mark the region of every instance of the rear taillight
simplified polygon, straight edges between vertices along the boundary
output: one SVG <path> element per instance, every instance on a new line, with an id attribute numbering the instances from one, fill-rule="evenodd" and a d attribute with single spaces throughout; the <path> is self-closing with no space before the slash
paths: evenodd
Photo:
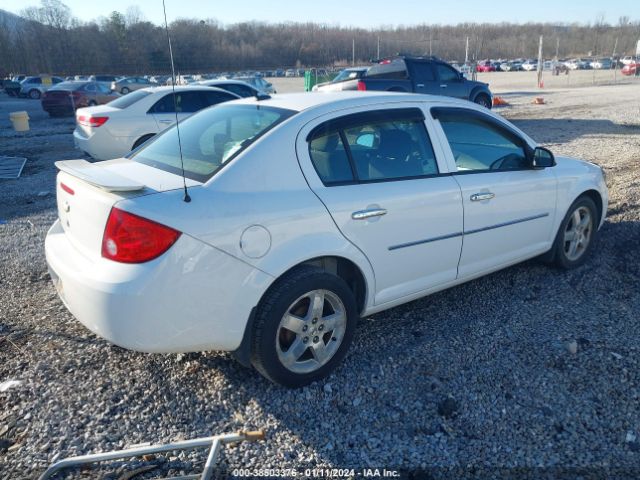
<path id="1" fill-rule="evenodd" d="M 109 117 L 94 117 L 90 115 L 77 115 L 77 123 L 80 125 L 92 127 L 99 127 L 105 123 L 106 123 Z"/>
<path id="2" fill-rule="evenodd" d="M 364 81 L 360 80 L 357 83 L 357 90 L 360 91 L 366 91 L 366 85 Z"/>
<path id="3" fill-rule="evenodd" d="M 124 263 L 142 263 L 158 257 L 168 250 L 177 240 L 181 234 L 179 231 L 136 215 L 126 212 L 114 207 L 109 214 L 102 241 L 102 256 L 111 260 Z"/>
<path id="4" fill-rule="evenodd" d="M 63 189 L 62 190 L 71 195 L 73 195 L 75 194 L 74 190 L 65 184 L 61 182 L 59 186 Z"/>

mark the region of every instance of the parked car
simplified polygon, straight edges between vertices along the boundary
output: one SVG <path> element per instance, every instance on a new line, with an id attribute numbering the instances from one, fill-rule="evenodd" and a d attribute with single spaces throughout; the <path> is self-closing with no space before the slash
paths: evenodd
<path id="1" fill-rule="evenodd" d="M 285 77 L 295 77 L 296 75 L 296 70 L 292 69 L 287 69 L 285 73 Z"/>
<path id="2" fill-rule="evenodd" d="M 586 61 L 578 58 L 576 59 L 572 59 L 564 63 L 571 70 L 579 70 L 586 69 L 590 68 L 590 64 Z"/>
<path id="3" fill-rule="evenodd" d="M 329 82 L 320 83 L 313 86 L 312 91 L 316 91 L 321 88 L 324 91 L 341 91 L 345 81 L 357 79 L 361 78 L 367 71 L 369 67 L 354 67 L 352 68 L 347 68 L 343 70 L 334 78 Z"/>
<path id="4" fill-rule="evenodd" d="M 118 77 L 111 75 L 92 75 L 89 77 L 89 81 L 93 81 L 97 82 L 101 84 L 108 89 L 111 89 L 112 84 L 118 80 Z"/>
<path id="5" fill-rule="evenodd" d="M 76 113 L 76 127 L 73 134 L 76 147 L 96 159 L 101 160 L 117 158 L 127 154 L 160 132 L 174 124 L 177 119 L 172 87 L 156 87 L 142 89 L 117 99 L 105 105 L 79 109 Z M 215 87 L 199 86 L 175 86 L 178 121 L 181 121 L 197 111 L 212 105 L 240 98 L 238 95 Z"/>
<path id="6" fill-rule="evenodd" d="M 120 97 L 120 94 L 113 92 L 101 82 L 77 82 L 63 82 L 54 86 L 44 93 L 41 100 L 42 108 L 51 116 L 71 115 L 79 108 L 88 107 L 105 104 Z"/>
<path id="7" fill-rule="evenodd" d="M 636 60 L 634 56 L 625 56 L 619 61 L 624 65 L 628 65 L 634 63 L 636 63 Z"/>
<path id="8" fill-rule="evenodd" d="M 273 85 L 262 77 L 252 76 L 245 77 L 239 76 L 234 79 L 245 82 L 251 85 L 258 90 L 263 93 L 268 94 L 273 94 L 277 93 Z"/>
<path id="9" fill-rule="evenodd" d="M 57 162 L 58 218 L 46 236 L 45 251 L 51 277 L 68 310 L 94 333 L 121 347 L 147 352 L 233 351 L 236 357 L 274 382 L 296 388 L 329 375 L 343 359 L 354 336 L 358 319 L 538 256 L 565 269 L 585 264 L 607 211 L 608 195 L 602 168 L 582 160 L 555 156 L 506 120 L 472 103 L 444 97 L 380 92 L 328 92 L 324 94 L 285 94 L 267 100 L 243 99 L 204 110 L 181 123 L 182 161 L 175 128 L 152 140 L 126 158 L 91 164 L 83 160 Z M 183 181 L 187 185 L 190 201 L 185 203 Z"/>
<path id="10" fill-rule="evenodd" d="M 32 99 L 40 99 L 43 93 L 56 84 L 63 82 L 63 79 L 59 77 L 46 75 L 41 75 L 39 76 L 29 76 L 20 82 L 21 87 L 20 90 L 19 95 L 28 97 Z"/>
<path id="11" fill-rule="evenodd" d="M 198 82 L 198 85 L 204 85 L 219 88 L 233 93 L 243 98 L 248 97 L 253 97 L 261 93 L 261 92 L 251 85 L 243 81 L 237 80 L 207 80 Z"/>
<path id="12" fill-rule="evenodd" d="M 513 71 L 521 71 L 523 70 L 521 62 L 514 61 L 512 62 L 503 62 L 500 67 L 502 71 L 510 72 Z"/>
<path id="13" fill-rule="evenodd" d="M 445 62 L 432 57 L 419 57 L 399 56 L 380 60 L 369 68 L 367 72 L 359 79 L 346 80 L 342 84 L 342 90 L 357 90 L 362 91 L 379 90 L 444 95 L 469 100 L 491 109 L 492 104 L 492 95 L 487 83 L 467 80 L 460 72 Z M 318 87 L 318 91 L 328 90 L 329 86 Z"/>
<path id="14" fill-rule="evenodd" d="M 111 90 L 116 91 L 124 95 L 128 94 L 130 92 L 144 88 L 155 86 L 159 86 L 157 84 L 152 82 L 149 80 L 142 77 L 126 77 L 111 83 Z"/>
<path id="15" fill-rule="evenodd" d="M 610 58 L 600 58 L 594 60 L 590 62 L 590 67 L 593 69 L 609 69 L 613 68 L 614 63 L 612 59 Z"/>
<path id="16" fill-rule="evenodd" d="M 495 67 L 491 62 L 487 60 L 488 61 L 481 61 L 477 63 L 476 67 L 476 71 L 479 72 L 491 72 L 495 71 Z"/>
<path id="17" fill-rule="evenodd" d="M 6 79 L 2 80 L 2 88 L 9 96 L 16 97 L 19 95 L 21 88 L 20 82 L 13 79 Z"/>
<path id="18" fill-rule="evenodd" d="M 621 71 L 622 74 L 628 76 L 635 76 L 640 75 L 640 63 L 633 62 L 631 63 L 625 64 Z"/>
<path id="19" fill-rule="evenodd" d="M 538 62 L 536 61 L 528 60 L 521 64 L 522 70 L 527 71 L 536 71 L 538 67 Z"/>

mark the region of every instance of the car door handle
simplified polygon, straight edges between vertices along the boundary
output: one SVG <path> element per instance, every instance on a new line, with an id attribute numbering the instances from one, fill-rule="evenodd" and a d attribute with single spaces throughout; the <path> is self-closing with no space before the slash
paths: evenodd
<path id="1" fill-rule="evenodd" d="M 372 208 L 374 209 L 369 209 L 357 211 L 352 213 L 352 219 L 357 220 L 362 220 L 367 219 L 373 217 L 383 216 L 387 214 L 387 210 L 382 208 Z"/>
<path id="2" fill-rule="evenodd" d="M 491 193 L 492 192 L 489 192 L 485 193 L 479 193 L 473 194 L 470 196 L 470 200 L 473 201 L 478 201 L 489 200 L 495 197 L 495 194 Z"/>
<path id="3" fill-rule="evenodd" d="M 441 83 L 440 88 L 447 88 L 447 84 L 442 84 Z"/>
<path id="4" fill-rule="evenodd" d="M 417 84 L 416 87 L 420 88 L 424 88 L 424 84 Z"/>
<path id="5" fill-rule="evenodd" d="M 159 123 L 164 124 L 170 124 L 174 123 L 174 120 L 159 120 Z"/>

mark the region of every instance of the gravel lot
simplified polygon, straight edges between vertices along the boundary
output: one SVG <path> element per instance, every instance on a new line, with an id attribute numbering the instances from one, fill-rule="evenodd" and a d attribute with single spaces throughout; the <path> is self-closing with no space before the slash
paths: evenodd
<path id="1" fill-rule="evenodd" d="M 48 119 L 37 102 L 0 97 L 0 154 L 28 157 L 21 179 L 0 181 L 0 381 L 19 380 L 20 384 L 0 393 L 0 479 L 36 478 L 55 459 L 149 441 L 168 441 L 244 429 L 266 428 L 268 441 L 225 449 L 218 478 L 231 468 L 381 467 L 405 469 L 407 478 L 574 478 L 640 478 L 640 183 L 640 83 L 526 92 L 521 85 L 501 88 L 511 105 L 500 112 L 556 153 L 577 156 L 603 165 L 608 172 L 611 204 L 594 256 L 582 268 L 569 272 L 553 270 L 532 261 L 362 320 L 352 351 L 340 369 L 325 382 L 295 391 L 278 388 L 224 354 L 152 355 L 124 351 L 94 336 L 72 318 L 58 299 L 46 270 L 42 241 L 55 216 L 53 160 L 79 158 L 72 145 L 72 119 Z M 204 464 L 203 452 L 135 463 L 160 465 L 152 473 L 188 473 Z M 23 136 L 9 129 L 8 111 L 28 108 L 33 129 Z M 72 471 L 66 478 L 123 478 L 124 467 L 116 462 L 107 470 Z M 532 97 L 543 95 L 547 105 L 531 105 Z"/>

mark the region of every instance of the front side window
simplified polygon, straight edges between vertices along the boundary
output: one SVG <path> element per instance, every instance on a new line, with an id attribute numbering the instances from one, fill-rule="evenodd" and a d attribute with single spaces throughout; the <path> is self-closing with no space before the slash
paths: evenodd
<path id="1" fill-rule="evenodd" d="M 528 168 L 529 164 L 524 141 L 508 130 L 498 125 L 493 121 L 474 114 L 474 112 L 453 111 L 438 114 L 438 118 L 446 136 L 454 157 L 458 172 L 505 170 L 515 170 Z"/>
<path id="2" fill-rule="evenodd" d="M 230 105 L 217 106 L 200 112 L 179 123 L 185 177 L 204 183 L 227 163 L 268 131 L 294 114 L 291 110 L 255 105 Z M 177 132 L 175 126 L 168 129 L 131 155 L 132 160 L 169 172 L 181 175 L 182 170 Z"/>
<path id="3" fill-rule="evenodd" d="M 441 64 L 437 64 L 436 66 L 441 83 L 442 82 L 454 82 L 459 80 L 460 76 L 456 70 L 446 65 Z"/>
<path id="4" fill-rule="evenodd" d="M 438 169 L 434 153 L 424 123 L 424 118 L 418 108 L 398 111 L 393 110 L 370 112 L 339 118 L 317 128 L 310 136 L 310 155 L 315 168 L 325 185 L 354 181 L 362 183 L 366 182 L 416 178 L 438 174 Z"/>

